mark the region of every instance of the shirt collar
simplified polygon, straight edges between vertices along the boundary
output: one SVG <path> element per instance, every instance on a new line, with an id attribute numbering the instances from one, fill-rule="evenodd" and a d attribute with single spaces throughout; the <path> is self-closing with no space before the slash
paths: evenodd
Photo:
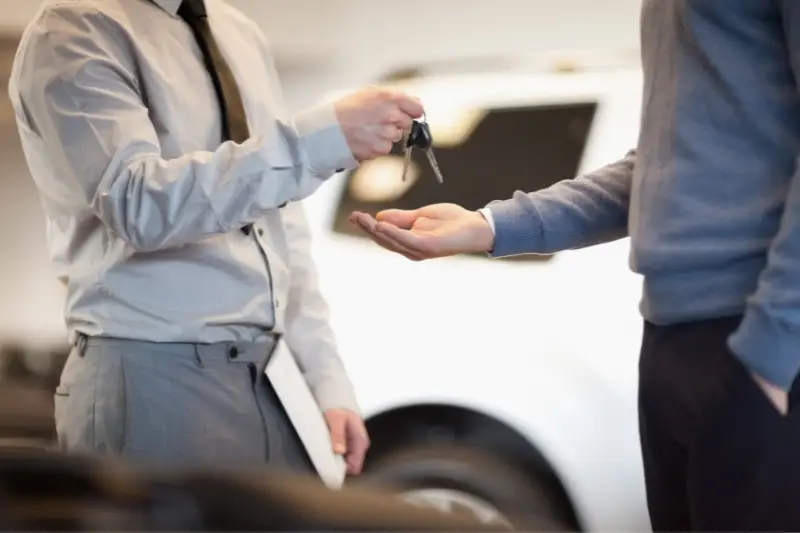
<path id="1" fill-rule="evenodd" d="M 175 16 L 176 15 L 181 4 L 183 0 L 152 0 L 156 5 L 160 7 L 166 11 L 171 15 Z"/>

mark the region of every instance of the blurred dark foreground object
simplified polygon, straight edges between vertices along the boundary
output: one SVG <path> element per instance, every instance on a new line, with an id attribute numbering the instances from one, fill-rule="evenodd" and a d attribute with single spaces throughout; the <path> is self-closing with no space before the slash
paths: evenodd
<path id="1" fill-rule="evenodd" d="M 115 462 L 70 456 L 42 450 L 18 448 L 0 448 L 0 531 L 285 531 L 499 531 L 508 530 L 481 524 L 471 517 L 448 514 L 402 502 L 396 496 L 371 489 L 350 488 L 337 492 L 326 489 L 318 481 L 266 470 L 248 473 L 200 472 L 152 472 L 126 467 Z"/>
<path id="2" fill-rule="evenodd" d="M 0 382 L 0 446 L 19 445 L 28 445 L 48 446 L 54 444 L 56 439 L 53 410 L 53 394 L 51 390 L 32 382 L 20 380 L 12 382 Z"/>

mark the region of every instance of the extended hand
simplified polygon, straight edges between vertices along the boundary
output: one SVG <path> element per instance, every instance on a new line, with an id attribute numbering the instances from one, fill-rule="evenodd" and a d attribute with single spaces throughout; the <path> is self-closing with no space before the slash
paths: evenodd
<path id="1" fill-rule="evenodd" d="M 457 255 L 465 253 L 484 252 L 492 250 L 494 243 L 494 237 L 488 223 L 480 213 L 467 210 L 455 204 L 436 204 L 413 210 L 389 210 L 381 212 L 374 218 L 367 214 L 355 212 L 349 217 L 350 222 L 366 232 L 376 243 L 389 250 L 400 254 L 414 261 Z"/>
<path id="2" fill-rule="evenodd" d="M 390 153 L 393 143 L 400 141 L 411 130 L 413 119 L 421 117 L 425 111 L 419 99 L 399 91 L 376 87 L 369 87 L 345 96 L 334 103 L 336 115 L 349 146 L 355 158 L 360 161 L 373 159 Z"/>
<path id="3" fill-rule="evenodd" d="M 366 429 L 360 416 L 352 411 L 341 409 L 328 409 L 324 414 L 330 432 L 334 453 L 343 456 L 347 465 L 347 474 L 352 475 L 357 475 L 361 473 L 366 454 L 370 444 Z"/>
<path id="4" fill-rule="evenodd" d="M 756 373 L 751 373 L 752 377 L 766 395 L 771 402 L 781 414 L 785 416 L 788 412 L 788 393 L 780 388 L 767 381 Z"/>

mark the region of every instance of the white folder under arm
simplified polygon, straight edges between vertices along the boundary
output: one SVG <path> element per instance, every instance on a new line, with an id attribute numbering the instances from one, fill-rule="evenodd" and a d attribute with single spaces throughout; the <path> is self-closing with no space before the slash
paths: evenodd
<path id="1" fill-rule="evenodd" d="M 346 474 L 346 464 L 343 458 L 333 452 L 333 447 L 326 421 L 291 351 L 282 338 L 276 346 L 265 371 L 266 375 L 274 389 L 321 479 L 330 489 L 339 489 L 343 486 Z"/>

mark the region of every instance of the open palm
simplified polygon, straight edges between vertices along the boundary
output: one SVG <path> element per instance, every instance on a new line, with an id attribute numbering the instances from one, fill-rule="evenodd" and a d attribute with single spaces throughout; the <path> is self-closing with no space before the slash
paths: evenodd
<path id="1" fill-rule="evenodd" d="M 490 250 L 493 245 L 493 235 L 487 222 L 480 213 L 467 210 L 455 204 L 435 204 L 414 210 L 389 210 L 378 213 L 375 218 L 365 213 L 355 212 L 349 217 L 350 222 L 366 232 L 373 241 L 385 248 L 415 261 Z"/>

